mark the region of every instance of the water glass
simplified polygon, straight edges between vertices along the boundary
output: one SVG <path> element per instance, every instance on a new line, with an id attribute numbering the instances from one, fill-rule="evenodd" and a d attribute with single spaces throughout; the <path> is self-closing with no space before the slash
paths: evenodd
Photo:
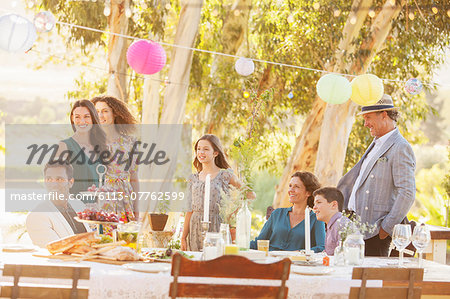
<path id="1" fill-rule="evenodd" d="M 419 254 L 419 268 L 423 267 L 423 263 L 422 254 L 425 249 L 431 241 L 431 237 L 430 232 L 428 228 L 425 224 L 423 224 L 415 226 L 413 234 L 411 238 L 413 244 Z"/>
<path id="2" fill-rule="evenodd" d="M 394 244 L 399 252 L 399 267 L 403 267 L 403 251 L 407 246 L 410 242 L 411 238 L 411 226 L 408 224 L 398 224 L 394 226 L 394 228 L 392 238 L 392 240 Z"/>

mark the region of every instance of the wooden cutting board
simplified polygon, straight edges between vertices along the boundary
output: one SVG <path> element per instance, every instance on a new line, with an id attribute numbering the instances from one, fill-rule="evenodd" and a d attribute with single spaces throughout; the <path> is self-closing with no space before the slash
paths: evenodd
<path id="1" fill-rule="evenodd" d="M 121 265 L 129 263 L 143 263 L 143 261 L 120 261 L 111 259 L 107 257 L 102 257 L 101 255 L 98 259 L 98 255 L 97 258 L 93 258 L 83 259 L 83 261 L 97 262 L 100 263 L 116 265 Z M 37 254 L 33 254 L 33 256 L 38 257 L 53 259 L 57 259 L 65 261 L 77 261 L 77 258 L 81 258 L 81 256 L 76 256 L 65 254 L 59 254 L 53 255 L 49 254 L 47 255 Z"/>

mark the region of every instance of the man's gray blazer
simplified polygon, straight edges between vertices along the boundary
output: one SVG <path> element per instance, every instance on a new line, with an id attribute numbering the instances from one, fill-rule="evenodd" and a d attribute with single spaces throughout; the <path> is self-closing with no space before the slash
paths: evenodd
<path id="1" fill-rule="evenodd" d="M 367 166 L 358 186 L 355 195 L 356 213 L 360 216 L 363 223 L 376 224 L 377 228 L 374 232 L 365 235 L 365 239 L 371 238 L 379 233 L 380 226 L 392 236 L 393 227 L 405 218 L 415 199 L 415 157 L 411 146 L 396 128 L 395 132 L 385 141 L 377 155 Z M 342 177 L 337 186 L 342 192 L 344 196 L 344 208 L 348 208 L 348 203 L 353 187 L 361 169 L 362 163 L 367 154 L 375 144 L 373 142 L 366 151 L 361 159 L 347 174 Z"/>

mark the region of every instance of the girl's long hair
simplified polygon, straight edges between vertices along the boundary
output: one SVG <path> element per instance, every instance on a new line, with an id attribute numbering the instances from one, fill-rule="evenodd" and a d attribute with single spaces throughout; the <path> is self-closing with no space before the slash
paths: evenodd
<path id="1" fill-rule="evenodd" d="M 114 117 L 114 122 L 116 130 L 121 134 L 125 135 L 129 135 L 133 133 L 136 129 L 136 124 L 138 123 L 135 117 L 133 116 L 125 103 L 112 96 L 103 95 L 96 97 L 92 98 L 91 101 L 94 105 L 99 102 L 104 102 L 112 109 Z"/>
<path id="2" fill-rule="evenodd" d="M 95 149 L 96 145 L 98 149 L 101 153 L 107 151 L 108 151 L 106 134 L 103 130 L 100 125 L 99 117 L 96 111 L 94 104 L 88 100 L 84 99 L 75 102 L 72 107 L 70 114 L 70 119 L 72 126 L 74 132 L 76 132 L 76 127 L 72 118 L 74 110 L 79 107 L 84 107 L 88 109 L 93 123 L 93 125 L 89 133 L 89 140 L 91 144 Z"/>
<path id="3" fill-rule="evenodd" d="M 219 153 L 216 157 L 214 161 L 216 165 L 217 166 L 222 169 L 226 169 L 230 168 L 230 166 L 225 157 L 225 155 L 222 146 L 218 137 L 212 134 L 207 134 L 203 136 L 198 140 L 197 141 L 194 146 L 194 150 L 195 154 L 197 152 L 197 148 L 199 141 L 204 140 L 205 140 L 209 141 L 212 146 L 214 151 Z M 195 157 L 193 164 L 199 173 L 202 169 L 202 165 L 198 159 L 196 154 Z"/>

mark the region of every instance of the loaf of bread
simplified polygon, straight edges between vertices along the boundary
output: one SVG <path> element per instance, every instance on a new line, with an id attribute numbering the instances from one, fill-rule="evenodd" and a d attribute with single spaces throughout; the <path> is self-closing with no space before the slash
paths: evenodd
<path id="1" fill-rule="evenodd" d="M 82 245 L 86 245 L 88 246 L 98 241 L 97 237 L 95 236 L 95 232 L 88 232 L 86 233 L 76 234 L 57 240 L 51 242 L 46 245 L 48 251 L 52 254 L 60 253 L 68 251 L 71 247 Z"/>

